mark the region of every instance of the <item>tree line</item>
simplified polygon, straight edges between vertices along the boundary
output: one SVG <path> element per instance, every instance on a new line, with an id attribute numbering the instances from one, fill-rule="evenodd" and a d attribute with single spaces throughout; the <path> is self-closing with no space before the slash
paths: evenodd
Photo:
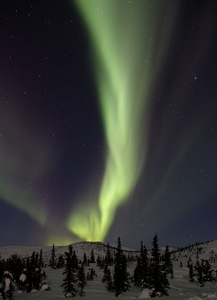
<path id="1" fill-rule="evenodd" d="M 46 279 L 46 273 L 42 269 L 43 265 L 42 256 L 42 249 L 39 254 L 34 251 L 31 256 L 24 259 L 22 259 L 16 254 L 12 255 L 9 259 L 5 260 L 0 260 L 0 276 L 1 280 L 0 293 L 3 299 L 14 299 L 14 293 L 16 288 L 24 292 L 29 293 L 34 289 L 39 290 L 43 288 L 46 290 L 47 286 L 44 280 Z"/>
<path id="2" fill-rule="evenodd" d="M 186 251 L 197 255 L 197 260 L 195 265 L 190 256 L 188 260 L 187 266 L 189 270 L 188 276 L 189 282 L 197 282 L 198 286 L 203 286 L 206 281 L 216 281 L 216 274 L 214 275 L 209 261 L 215 260 L 215 254 L 211 252 L 209 260 L 199 259 L 199 254 L 203 253 L 203 247 L 197 243 L 196 247 L 192 245 L 182 251 L 180 249 L 171 251 L 167 245 L 164 251 L 161 251 L 158 246 L 158 238 L 157 233 L 153 239 L 151 251 L 148 252 L 142 241 L 137 255 L 128 253 L 128 255 L 123 251 L 120 237 L 118 238 L 116 249 L 107 244 L 105 256 L 99 255 L 96 259 L 93 248 L 88 258 L 85 251 L 82 259 L 78 259 L 76 252 L 70 244 L 67 252 L 57 257 L 54 243 L 53 245 L 49 263 L 43 261 L 43 254 L 41 249 L 40 253 L 33 252 L 31 256 L 22 259 L 15 254 L 6 260 L 0 260 L 0 275 L 1 281 L 0 290 L 0 294 L 4 300 L 9 299 L 14 299 L 15 295 L 15 288 L 29 294 L 32 290 L 49 290 L 50 288 L 46 283 L 46 274 L 43 268 L 48 267 L 52 269 L 63 269 L 61 286 L 63 293 L 66 298 L 70 298 L 77 295 L 81 296 L 85 296 L 85 288 L 89 281 L 93 281 L 97 274 L 93 267 L 94 262 L 103 272 L 102 281 L 109 292 L 114 293 L 117 297 L 126 292 L 133 286 L 148 290 L 150 297 L 169 295 L 170 284 L 169 279 L 174 279 L 173 264 L 173 260 L 187 255 Z M 129 268 L 135 265 L 133 272 L 129 273 Z M 180 259 L 180 267 L 182 267 L 182 263 Z"/>
<path id="3" fill-rule="evenodd" d="M 150 296 L 153 297 L 165 295 L 168 295 L 169 284 L 168 275 L 172 279 L 174 278 L 173 273 L 173 264 L 171 258 L 171 254 L 168 245 L 163 254 L 160 252 L 158 245 L 158 238 L 156 234 L 152 242 L 153 247 L 151 251 L 151 257 L 148 257 L 146 246 L 143 246 L 143 242 L 141 242 L 140 252 L 136 261 L 136 265 L 133 276 L 128 272 L 128 264 L 136 259 L 132 256 L 126 256 L 123 251 L 120 238 L 118 238 L 115 256 L 111 254 L 110 247 L 107 243 L 107 251 L 105 257 L 98 256 L 96 260 L 92 249 L 90 260 L 87 260 L 85 252 L 84 257 L 82 262 L 78 263 L 75 252 L 73 251 L 71 246 L 69 246 L 69 252 L 65 253 L 67 260 L 63 273 L 64 277 L 62 285 L 65 297 L 73 297 L 76 295 L 84 296 L 85 293 L 84 288 L 87 284 L 87 280 L 93 280 L 97 275 L 91 267 L 86 275 L 84 271 L 84 266 L 86 266 L 90 263 L 96 263 L 99 268 L 103 270 L 103 274 L 102 281 L 108 291 L 114 293 L 117 297 L 129 290 L 132 284 L 142 289 L 144 288 L 148 288 L 150 292 Z"/>
<path id="4" fill-rule="evenodd" d="M 55 249 L 55 245 L 53 244 L 51 255 L 48 266 L 53 269 L 63 268 L 63 278 L 61 286 L 65 297 L 69 298 L 77 295 L 81 296 L 85 296 L 85 287 L 88 281 L 94 280 L 97 275 L 96 271 L 91 266 L 85 274 L 85 267 L 89 267 L 90 263 L 95 263 L 101 269 L 103 269 L 103 276 L 102 281 L 108 291 L 113 293 L 117 296 L 129 290 L 132 284 L 140 288 L 149 288 L 151 297 L 164 294 L 168 295 L 169 282 L 166 275 L 171 274 L 171 279 L 173 275 L 173 267 L 168 246 L 163 257 L 158 247 L 158 239 L 156 234 L 153 240 L 153 246 L 151 258 L 148 257 L 146 248 L 141 241 L 141 246 L 133 276 L 128 273 L 128 264 L 135 262 L 135 257 L 131 255 L 126 256 L 123 251 L 120 238 L 118 238 L 116 250 L 111 251 L 109 244 L 107 244 L 107 251 L 105 257 L 98 256 L 96 260 L 93 249 L 89 259 L 84 251 L 83 259 L 78 259 L 75 251 L 70 244 L 67 251 L 62 255 L 56 256 Z M 7 260 L 0 260 L 0 274 L 1 282 L 0 293 L 3 299 L 14 299 L 15 295 L 15 288 L 27 293 L 34 289 L 39 290 L 49 290 L 50 288 L 46 283 L 46 272 L 42 269 L 48 265 L 43 260 L 43 254 L 41 249 L 40 253 L 33 252 L 30 257 L 21 259 L 17 255 L 13 255 Z"/>

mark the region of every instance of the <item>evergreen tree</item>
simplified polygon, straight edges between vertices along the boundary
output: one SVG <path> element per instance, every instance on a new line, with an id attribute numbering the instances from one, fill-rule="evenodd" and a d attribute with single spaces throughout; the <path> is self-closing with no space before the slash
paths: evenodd
<path id="1" fill-rule="evenodd" d="M 35 255 L 35 267 L 38 268 L 39 268 L 39 256 L 38 251 Z"/>
<path id="2" fill-rule="evenodd" d="M 58 259 L 57 269 L 58 268 L 63 268 L 64 264 L 64 259 L 63 255 L 60 255 Z"/>
<path id="3" fill-rule="evenodd" d="M 197 260 L 196 264 L 194 268 L 195 268 L 195 275 L 197 275 L 198 285 L 202 287 L 203 285 L 204 287 L 204 282 L 208 281 L 213 282 L 211 281 L 215 280 L 215 279 L 212 274 L 213 270 L 212 271 L 211 266 L 208 260 L 201 259 L 201 263 Z"/>
<path id="4" fill-rule="evenodd" d="M 6 264 L 4 260 L 1 260 L 0 263 L 0 277 L 1 279 L 3 275 L 6 267 Z"/>
<path id="5" fill-rule="evenodd" d="M 173 264 L 171 258 L 171 254 L 169 250 L 169 246 L 167 245 L 165 250 L 164 257 L 164 267 L 166 274 L 170 274 L 171 275 L 171 279 L 175 278 L 174 277 L 173 270 Z"/>
<path id="6" fill-rule="evenodd" d="M 122 269 L 123 279 L 122 288 L 124 292 L 129 291 L 130 285 L 130 275 L 128 271 L 127 270 L 127 259 L 126 255 L 123 255 L 122 262 Z"/>
<path id="7" fill-rule="evenodd" d="M 106 277 L 107 290 L 110 292 L 113 291 L 113 285 L 111 273 L 110 269 L 108 268 L 107 272 Z"/>
<path id="8" fill-rule="evenodd" d="M 110 266 L 113 264 L 113 260 L 111 255 L 109 243 L 107 243 L 107 250 L 105 258 L 105 263 Z"/>
<path id="9" fill-rule="evenodd" d="M 14 295 L 15 285 L 13 281 L 13 277 L 11 273 L 7 271 L 5 271 L 3 276 L 2 283 L 2 298 L 5 300 L 10 299 L 8 300 L 12 300 L 14 299 Z"/>
<path id="10" fill-rule="evenodd" d="M 121 245 L 121 241 L 119 237 L 118 239 L 117 251 L 116 254 L 115 258 L 114 275 L 114 285 L 115 295 L 118 296 L 122 293 L 123 278 L 122 273 L 122 261 L 123 253 Z"/>
<path id="11" fill-rule="evenodd" d="M 29 259 L 30 258 L 27 258 L 26 273 L 27 278 L 26 281 L 26 292 L 29 293 L 31 292 L 33 288 L 32 277 L 32 270 L 31 265 Z"/>
<path id="12" fill-rule="evenodd" d="M 197 278 L 197 282 L 200 287 L 203 287 L 204 285 L 203 270 L 202 266 L 200 264 L 198 260 L 197 263 L 195 267 Z"/>
<path id="13" fill-rule="evenodd" d="M 78 271 L 78 284 L 79 294 L 80 296 L 84 296 L 85 292 L 84 291 L 84 287 L 85 287 L 87 283 L 85 274 L 84 270 L 84 266 L 83 263 L 82 263 Z"/>
<path id="14" fill-rule="evenodd" d="M 31 267 L 34 267 L 35 265 L 35 250 L 32 254 L 31 259 Z"/>
<path id="15" fill-rule="evenodd" d="M 148 267 L 149 269 L 149 262 L 148 258 L 147 249 L 144 245 L 143 247 L 143 242 L 141 242 L 141 248 L 140 252 L 141 262 L 141 287 L 143 287 L 144 288 L 149 286 L 150 279 L 149 276 Z"/>
<path id="16" fill-rule="evenodd" d="M 192 261 L 190 256 L 187 263 L 187 264 L 188 269 L 191 263 L 192 265 Z"/>
<path id="17" fill-rule="evenodd" d="M 113 291 L 113 285 L 112 280 L 111 273 L 110 269 L 109 269 L 107 264 L 105 264 L 104 269 L 104 275 L 102 279 L 102 282 L 105 283 L 106 283 L 106 287 L 109 292 Z"/>
<path id="18" fill-rule="evenodd" d="M 33 267 L 35 268 L 31 271 L 33 271 L 32 278 L 33 288 L 38 290 L 41 287 L 42 275 L 41 269 L 40 269 Z"/>
<path id="19" fill-rule="evenodd" d="M 163 266 L 161 263 L 161 258 L 160 251 L 158 247 L 158 240 L 157 233 L 154 238 L 152 243 L 153 247 L 151 252 L 152 256 L 151 267 L 151 278 L 152 290 L 151 297 L 155 297 L 157 295 L 168 295 L 168 293 L 167 289 L 169 288 L 169 284 L 168 280 L 166 276 L 166 272 L 164 271 Z"/>
<path id="20" fill-rule="evenodd" d="M 7 261 L 7 270 L 9 270 L 12 275 L 13 273 L 13 279 L 16 283 L 19 279 L 20 273 L 21 273 L 24 267 L 24 265 L 23 261 L 19 258 L 17 254 L 13 254 Z"/>
<path id="21" fill-rule="evenodd" d="M 149 280 L 150 282 L 148 270 L 149 266 L 148 256 L 147 254 L 147 250 L 145 246 L 143 246 L 143 242 L 141 241 L 140 251 L 140 255 L 137 259 L 137 263 L 136 267 L 134 271 L 134 284 L 139 287 L 144 288 L 149 286 Z"/>
<path id="22" fill-rule="evenodd" d="M 14 298 L 14 292 L 15 288 L 13 283 L 10 281 L 8 288 L 5 293 L 5 299 L 13 300 Z"/>
<path id="23" fill-rule="evenodd" d="M 86 252 L 84 252 L 83 261 L 84 265 L 87 265 L 87 259 Z"/>
<path id="24" fill-rule="evenodd" d="M 68 298 L 72 297 L 76 295 L 76 291 L 77 277 L 76 271 L 73 266 L 74 265 L 73 260 L 72 249 L 69 245 L 69 253 L 65 252 L 66 258 L 65 271 L 64 269 L 63 275 L 65 275 L 61 287 L 63 287 L 63 291 L 66 298 Z"/>
<path id="25" fill-rule="evenodd" d="M 42 268 L 43 266 L 43 253 L 41 248 L 39 258 L 39 267 Z"/>
<path id="26" fill-rule="evenodd" d="M 143 253 L 144 255 L 143 250 L 144 252 L 143 246 L 143 242 L 141 241 L 140 251 L 140 255 L 137 259 L 137 263 L 136 267 L 134 271 L 134 284 L 137 286 L 141 287 L 142 285 L 142 271 L 143 273 L 142 269 Z"/>
<path id="27" fill-rule="evenodd" d="M 102 281 L 103 283 L 107 281 L 107 276 L 108 266 L 106 263 L 104 266 L 104 271 L 103 269 L 104 274 L 102 278 Z"/>
<path id="28" fill-rule="evenodd" d="M 141 273 L 141 259 L 139 256 L 137 259 L 137 263 L 136 267 L 134 271 L 134 278 L 133 276 L 134 285 L 140 287 L 141 285 L 142 278 Z"/>
<path id="29" fill-rule="evenodd" d="M 215 279 L 212 274 L 213 270 L 212 271 L 211 266 L 208 260 L 206 260 L 202 259 L 201 261 L 201 265 L 202 273 L 204 274 L 203 277 L 204 281 L 208 281 L 212 282 L 214 279 L 215 281 Z"/>
<path id="30" fill-rule="evenodd" d="M 70 256 L 72 252 L 72 262 L 73 266 L 72 266 L 74 270 L 77 270 L 78 268 L 78 259 L 75 251 L 76 250 L 72 251 L 72 246 L 70 245 L 71 248 L 70 249 L 71 253 L 70 251 Z"/>
<path id="31" fill-rule="evenodd" d="M 92 248 L 90 261 L 91 263 L 95 263 L 95 258 L 94 253 Z"/>
<path id="32" fill-rule="evenodd" d="M 190 282 L 193 282 L 194 280 L 194 276 L 193 278 L 194 274 L 193 267 L 193 263 L 192 262 L 188 264 L 190 266 L 188 267 L 189 269 L 188 277 Z"/>
<path id="33" fill-rule="evenodd" d="M 104 260 L 103 261 L 99 255 L 98 253 L 97 262 L 97 266 L 101 269 L 103 269 L 104 265 L 106 264 Z"/>
<path id="34" fill-rule="evenodd" d="M 129 274 L 127 271 L 127 261 L 122 249 L 121 245 L 121 241 L 119 237 L 118 239 L 118 242 L 117 249 L 115 257 L 114 276 L 113 277 L 113 285 L 116 297 L 117 296 L 118 296 L 123 292 L 127 291 L 129 288 Z"/>
<path id="35" fill-rule="evenodd" d="M 95 275 L 97 278 L 97 275 L 94 269 L 92 268 L 88 269 L 90 270 L 90 273 L 88 275 L 88 280 L 91 280 L 91 282 L 94 278 Z"/>
<path id="36" fill-rule="evenodd" d="M 53 268 L 55 268 L 55 248 L 54 244 L 53 244 L 51 256 L 51 268 L 55 269 Z"/>

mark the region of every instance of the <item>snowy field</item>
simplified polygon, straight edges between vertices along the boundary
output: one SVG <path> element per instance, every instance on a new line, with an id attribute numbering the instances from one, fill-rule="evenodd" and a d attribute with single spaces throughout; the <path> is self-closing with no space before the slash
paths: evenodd
<path id="1" fill-rule="evenodd" d="M 184 300 L 217 299 L 217 282 L 205 282 L 204 287 L 199 287 L 196 282 L 189 282 L 188 275 L 189 270 L 187 266 L 187 262 L 190 256 L 194 264 L 196 263 L 196 252 L 194 251 L 185 250 L 180 253 L 176 252 L 173 263 L 174 267 L 174 279 L 169 279 L 170 287 L 169 291 L 169 296 L 165 296 L 161 298 Z M 63 269 L 53 270 L 49 267 L 44 268 L 47 276 L 46 282 L 52 290 L 48 291 L 34 291 L 30 293 L 22 293 L 15 292 L 15 299 L 40 299 L 44 300 L 61 299 L 65 299 L 61 286 L 63 278 Z M 114 294 L 107 291 L 101 280 L 103 275 L 103 270 L 99 269 L 96 264 L 91 264 L 87 267 L 85 267 L 85 271 L 87 274 L 89 268 L 94 268 L 97 275 L 93 281 L 87 281 L 87 285 L 84 290 L 85 294 L 83 299 L 89 299 L 94 300 L 103 299 L 107 300 L 116 298 Z M 76 249 L 77 258 L 82 258 L 85 251 L 88 257 L 92 249 L 94 250 L 95 258 L 100 254 L 104 255 L 105 248 L 103 244 L 99 243 L 78 243 L 73 245 L 73 249 Z M 5 247 L 0 249 L 0 254 L 2 259 L 9 257 L 11 254 L 15 253 L 23 257 L 30 255 L 34 251 L 40 251 L 41 247 Z M 142 291 L 135 287 L 132 282 L 130 291 L 123 294 L 118 298 L 129 299 L 142 299 L 149 298 L 149 294 L 147 290 Z M 214 241 L 207 244 L 203 243 L 201 252 L 199 255 L 199 259 L 209 259 L 211 254 L 217 257 L 217 241 Z M 51 252 L 51 247 L 42 247 L 45 258 L 49 259 Z M 56 247 L 56 255 L 61 254 L 67 251 L 67 247 Z M 128 268 L 128 270 L 132 275 L 137 263 L 131 263 Z M 215 272 L 217 268 L 217 259 L 216 262 L 211 262 L 212 268 Z M 180 267 L 180 260 L 182 263 L 182 267 Z M 76 298 L 80 298 L 80 296 L 76 296 Z"/>

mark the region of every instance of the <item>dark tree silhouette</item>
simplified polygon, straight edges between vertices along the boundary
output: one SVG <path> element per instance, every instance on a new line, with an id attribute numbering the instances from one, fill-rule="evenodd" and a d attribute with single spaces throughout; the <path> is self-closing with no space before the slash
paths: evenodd
<path id="1" fill-rule="evenodd" d="M 106 254 L 105 259 L 104 258 L 105 264 L 106 264 L 110 266 L 113 265 L 113 259 L 111 254 L 110 249 L 109 243 L 107 243 L 107 250 Z"/>
<path id="2" fill-rule="evenodd" d="M 91 263 L 95 263 L 95 258 L 94 253 L 92 248 L 90 261 Z"/>
<path id="3" fill-rule="evenodd" d="M 172 280 L 174 278 L 173 267 L 173 263 L 171 259 L 171 254 L 169 250 L 169 246 L 167 245 L 165 249 L 164 258 L 163 256 L 164 262 L 164 267 L 166 274 L 170 274 Z"/>
<path id="4" fill-rule="evenodd" d="M 118 238 L 117 253 L 116 251 L 115 259 L 114 272 L 113 283 L 113 287 L 115 292 L 115 296 L 119 296 L 122 292 L 126 292 L 129 288 L 130 287 L 129 282 L 129 274 L 127 271 L 127 261 L 126 257 L 123 253 L 121 242 L 120 238 Z"/>
<path id="5" fill-rule="evenodd" d="M 54 243 L 52 247 L 51 258 L 51 268 L 53 268 L 54 270 L 55 266 L 55 247 Z"/>
<path id="6" fill-rule="evenodd" d="M 135 280 L 135 285 L 140 286 L 138 287 L 144 288 L 149 286 L 149 282 L 150 280 L 148 271 L 149 269 L 149 262 L 147 252 L 147 250 L 145 246 L 143 246 L 143 242 L 141 241 L 140 251 L 140 255 L 137 260 L 137 266 L 134 272 Z"/>
<path id="7" fill-rule="evenodd" d="M 61 287 L 63 287 L 63 291 L 66 298 L 69 298 L 75 296 L 77 291 L 76 289 L 77 283 L 77 273 L 74 267 L 75 263 L 73 261 L 72 248 L 73 247 L 69 246 L 69 253 L 65 252 L 66 257 L 66 261 L 65 268 L 63 274 L 65 276 L 62 283 Z"/>
<path id="8" fill-rule="evenodd" d="M 87 283 L 85 274 L 84 267 L 83 262 L 79 268 L 78 273 L 78 291 L 80 296 L 84 296 L 85 292 L 84 291 L 84 287 L 85 287 Z"/>
<path id="9" fill-rule="evenodd" d="M 152 253 L 151 268 L 151 282 L 152 288 L 151 297 L 156 297 L 156 295 L 168 295 L 168 291 L 166 290 L 169 288 L 169 284 L 168 280 L 166 276 L 166 272 L 164 270 L 163 265 L 161 262 L 161 256 L 160 251 L 158 247 L 158 240 L 157 233 L 154 238 L 152 243 L 153 247 L 151 253 Z"/>

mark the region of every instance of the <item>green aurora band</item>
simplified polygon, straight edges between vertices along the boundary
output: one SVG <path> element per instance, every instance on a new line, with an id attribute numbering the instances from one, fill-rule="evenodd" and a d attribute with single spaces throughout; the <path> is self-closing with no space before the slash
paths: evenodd
<path id="1" fill-rule="evenodd" d="M 173 21 L 171 17 L 163 20 L 164 13 L 169 11 L 170 1 L 166 1 L 91 0 L 77 0 L 72 3 L 76 3 L 89 31 L 90 39 L 95 55 L 93 61 L 95 72 L 96 85 L 98 92 L 99 104 L 103 122 L 107 149 L 104 175 L 97 200 L 85 200 L 70 216 L 67 222 L 68 229 L 82 239 L 93 241 L 103 241 L 114 219 L 117 209 L 127 201 L 133 192 L 145 163 L 147 147 L 147 136 L 150 111 L 149 97 L 153 91 L 154 79 L 159 72 L 169 39 L 168 29 Z"/>
<path id="2" fill-rule="evenodd" d="M 0 176 L 1 180 L 0 185 L 0 200 L 4 201 L 15 207 L 26 214 L 42 226 L 46 226 L 47 216 L 47 210 L 44 203 L 41 204 L 38 198 L 36 191 L 33 184 L 32 188 L 30 182 L 33 182 L 41 176 L 46 176 L 46 166 L 49 161 L 49 150 L 47 146 L 42 146 L 39 140 L 35 136 L 33 137 L 30 131 L 26 130 L 24 135 L 23 132 L 24 130 L 20 132 L 13 129 L 26 126 L 22 119 L 15 115 L 12 109 L 7 109 L 1 109 L 0 114 L 0 127 L 2 136 L 6 136 L 7 138 L 5 142 L 1 143 L 0 154 Z M 25 156 L 20 155 L 20 153 L 25 153 Z M 11 120 L 13 120 L 13 125 L 11 125 Z M 19 145 L 16 147 L 13 145 Z"/>

